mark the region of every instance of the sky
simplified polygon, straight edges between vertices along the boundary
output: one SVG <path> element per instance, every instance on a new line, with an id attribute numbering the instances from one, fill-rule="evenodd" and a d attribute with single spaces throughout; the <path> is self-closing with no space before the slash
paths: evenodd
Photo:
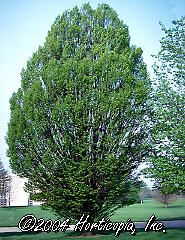
<path id="1" fill-rule="evenodd" d="M 16 92 L 20 85 L 20 73 L 23 67 L 25 67 L 27 60 L 31 57 L 33 52 L 37 51 L 38 47 L 43 44 L 52 24 L 57 16 L 62 14 L 67 9 L 71 9 L 76 5 L 80 8 L 84 2 L 89 2 L 94 9 L 101 3 L 107 3 L 117 12 L 119 16 L 128 26 L 132 44 L 143 49 L 143 58 L 152 77 L 153 75 L 151 66 L 154 60 L 151 56 L 153 54 L 157 54 L 160 48 L 160 40 L 163 34 L 160 27 L 159 22 L 162 22 L 167 28 L 170 27 L 173 20 L 178 19 L 183 15 L 185 15 L 185 0 L 106 0 L 102 1 L 92 0 L 87 1 L 69 0 L 65 1 L 59 0 L 0 0 L 0 29 L 1 33 L 0 40 L 0 158 L 4 164 L 5 168 L 10 171 L 9 165 L 9 161 L 6 155 L 7 146 L 5 142 L 5 138 L 7 130 L 7 124 L 10 117 L 9 100 L 13 92 Z"/>

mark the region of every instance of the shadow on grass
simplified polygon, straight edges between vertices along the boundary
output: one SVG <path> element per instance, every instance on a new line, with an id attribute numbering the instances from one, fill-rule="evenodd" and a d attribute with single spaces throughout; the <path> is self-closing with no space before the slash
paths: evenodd
<path id="1" fill-rule="evenodd" d="M 162 209 L 166 209 L 179 208 L 184 208 L 184 206 L 182 205 L 170 205 L 167 207 L 166 207 L 163 205 L 159 206 L 156 208 Z"/>
<path id="2" fill-rule="evenodd" d="M 110 231 L 104 232 L 106 231 L 102 232 L 104 231 L 95 231 L 94 230 L 93 235 L 89 235 L 88 237 L 99 236 L 105 236 L 113 234 L 115 232 Z M 70 231 L 72 232 L 67 232 L 65 233 L 65 237 L 75 237 L 73 238 L 78 237 L 84 237 L 83 233 L 85 232 L 78 232 Z"/>
<path id="3" fill-rule="evenodd" d="M 91 236 L 86 236 L 81 232 L 79 232 L 69 231 L 64 233 L 60 232 L 58 232 L 64 234 L 63 236 L 59 235 L 62 236 L 58 239 L 70 238 L 77 238 L 77 239 L 81 237 L 82 238 L 90 238 L 90 239 L 94 237 L 104 237 L 108 236 L 115 235 L 115 232 L 113 231 L 94 231 L 94 234 Z M 14 239 L 23 239 L 20 237 L 23 237 L 25 239 L 37 239 L 37 236 L 39 240 L 40 238 L 40 236 L 39 235 L 43 233 L 41 232 L 33 232 L 23 233 L 19 232 L 21 233 L 1 233 L 0 236 L 1 239 L 6 238 L 10 238 L 12 237 Z M 41 239 L 45 239 L 42 235 Z M 50 239 L 49 236 L 45 238 L 48 239 Z M 56 234 L 56 238 L 57 236 L 58 231 Z M 51 236 L 54 237 L 54 235 Z M 54 232 L 53 234 L 55 234 Z"/>
<path id="4" fill-rule="evenodd" d="M 10 233 L 0 233 L 0 236 L 1 238 L 6 237 L 14 237 L 12 236 L 16 237 L 14 236 L 20 237 L 24 235 L 24 236 L 28 235 L 31 236 L 32 235 L 34 239 L 34 236 L 38 235 L 40 233 L 21 233 L 23 232 L 17 233 L 12 233 L 14 232 Z"/>
<path id="5" fill-rule="evenodd" d="M 183 216 L 181 217 L 176 218 L 174 217 L 175 218 L 166 219 L 158 217 L 157 220 L 157 221 L 161 220 L 159 221 L 173 221 L 184 220 L 185 222 L 185 217 Z"/>
<path id="6" fill-rule="evenodd" d="M 79 232 L 70 231 L 65 233 L 59 232 L 59 235 L 54 233 L 51 235 L 43 235 L 43 233 L 37 233 L 33 232 L 27 233 L 4 233 L 0 234 L 0 239 L 6 238 L 7 239 L 31 239 L 29 240 L 36 239 L 45 240 L 54 239 L 52 240 L 61 239 L 76 238 L 76 239 L 80 238 L 81 239 L 93 239 L 94 236 L 96 238 L 94 239 L 98 239 L 102 237 L 104 239 L 118 239 L 119 237 L 115 237 L 115 232 L 113 231 L 97 231 L 96 230 L 95 235 L 91 236 L 84 236 Z M 135 236 L 133 236 L 129 233 L 131 232 L 123 231 L 120 233 L 120 238 L 122 239 L 128 239 L 128 237 L 129 236 L 131 236 L 131 238 L 129 237 L 129 239 L 133 239 L 134 240 L 134 238 Z M 171 229 L 166 229 L 168 235 L 168 230 L 171 232 L 175 232 L 175 237 L 179 232 L 177 231 L 181 231 L 183 235 L 185 233 L 185 229 L 183 228 L 177 228 L 179 229 L 173 228 L 169 228 Z M 142 239 L 143 233 L 147 233 L 143 230 L 145 229 L 137 229 L 136 231 L 136 237 L 139 233 L 139 239 Z M 172 238 L 175 240 L 178 238 L 176 238 Z M 114 238 L 109 238 L 111 236 Z M 180 239 L 185 239 L 183 238 L 179 238 Z M 152 234 L 152 231 L 148 231 L 151 232 Z M 166 235 L 165 233 L 164 236 Z"/>
<path id="7" fill-rule="evenodd" d="M 9 209 L 9 210 L 16 209 L 21 209 L 30 208 L 30 210 L 32 206 L 6 206 L 1 208 L 2 210 Z"/>

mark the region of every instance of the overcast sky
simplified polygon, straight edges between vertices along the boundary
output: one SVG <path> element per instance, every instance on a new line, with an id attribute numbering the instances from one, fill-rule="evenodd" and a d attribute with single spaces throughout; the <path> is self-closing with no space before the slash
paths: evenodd
<path id="1" fill-rule="evenodd" d="M 8 168 L 8 159 L 6 156 L 6 152 L 7 146 L 4 139 L 7 131 L 7 124 L 9 120 L 10 113 L 9 108 L 9 100 L 13 92 L 17 91 L 18 87 L 20 87 L 20 73 L 23 67 L 25 67 L 27 60 L 31 57 L 33 52 L 37 51 L 39 45 L 43 44 L 48 31 L 57 16 L 61 14 L 64 10 L 73 8 L 75 5 L 80 6 L 87 1 L 75 0 L 77 1 L 68 0 L 66 1 L 58 0 L 0 0 L 0 25 L 1 29 L 0 46 L 0 157 L 3 162 L 5 167 Z M 116 10 L 120 18 L 128 25 L 132 44 L 142 48 L 143 52 L 144 60 L 148 66 L 148 71 L 152 74 L 151 66 L 153 62 L 151 54 L 156 54 L 160 47 L 159 41 L 162 35 L 161 29 L 159 25 L 159 20 L 167 27 L 171 27 L 171 21 L 179 18 L 183 15 L 185 15 L 185 0 L 105 0 L 103 1 L 89 0 L 89 2 L 93 8 L 96 8 L 99 3 L 106 3 Z"/>

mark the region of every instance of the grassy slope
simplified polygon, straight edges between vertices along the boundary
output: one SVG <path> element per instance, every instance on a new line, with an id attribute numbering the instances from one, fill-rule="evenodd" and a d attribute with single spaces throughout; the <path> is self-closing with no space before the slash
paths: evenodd
<path id="1" fill-rule="evenodd" d="M 185 200 L 181 199 L 170 205 L 169 208 L 166 208 L 161 204 L 155 201 L 150 200 L 146 200 L 145 199 L 144 204 L 134 204 L 134 205 L 123 208 L 118 209 L 112 217 L 111 220 L 114 221 L 126 221 L 130 217 L 133 222 L 140 221 L 147 221 L 153 213 L 156 216 L 157 220 L 165 220 L 184 219 L 185 221 Z"/>
<path id="2" fill-rule="evenodd" d="M 24 215 L 31 214 L 38 218 L 50 219 L 54 220 L 58 218 L 50 211 L 42 210 L 40 206 L 32 206 L 30 207 L 16 207 L 4 208 L 0 208 L 0 227 L 5 226 L 17 226 L 17 225 L 19 221 Z"/>
<path id="3" fill-rule="evenodd" d="M 96 236 L 90 237 L 89 238 L 90 239 L 97 240 L 113 240 L 117 239 L 122 240 L 154 240 L 158 239 L 163 240 L 169 240 L 167 239 L 174 240 L 185 240 L 185 229 L 179 229 L 181 230 L 173 229 L 169 229 L 171 230 L 167 230 L 167 234 L 162 233 L 150 232 L 149 233 L 143 232 L 139 232 L 134 236 L 130 235 L 129 233 L 125 233 L 125 232 L 120 234 L 119 238 L 117 238 L 112 234 L 103 235 L 97 234 Z M 40 233 L 38 234 L 1 234 L 0 236 L 0 240 L 26 240 L 24 239 L 33 240 L 31 239 L 38 240 L 57 240 L 61 239 L 65 240 L 74 240 L 74 234 L 69 233 L 63 234 L 65 233 Z M 88 238 L 77 237 L 76 239 L 81 240 L 89 239 Z"/>
<path id="4" fill-rule="evenodd" d="M 149 200 L 150 201 L 145 201 L 144 204 L 135 204 L 131 206 L 119 209 L 115 212 L 114 216 L 112 216 L 111 220 L 114 221 L 126 221 L 130 217 L 133 222 L 140 221 L 144 221 L 148 220 L 151 215 L 155 213 L 157 220 L 166 219 L 170 220 L 175 219 L 185 219 L 185 200 L 179 200 L 171 205 L 168 209 L 164 208 L 163 205 L 160 204 L 156 202 Z M 0 227 L 3 226 L 17 226 L 18 222 L 21 218 L 22 217 L 27 214 L 32 214 L 36 216 L 37 218 L 52 219 L 57 219 L 57 218 L 51 211 L 47 211 L 41 210 L 40 206 L 35 206 L 33 207 L 20 207 L 4 208 L 0 208 Z"/>

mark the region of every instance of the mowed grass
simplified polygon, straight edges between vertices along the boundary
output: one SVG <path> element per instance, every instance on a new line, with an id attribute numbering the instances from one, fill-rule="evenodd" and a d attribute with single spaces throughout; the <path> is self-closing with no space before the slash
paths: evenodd
<path id="1" fill-rule="evenodd" d="M 11 226 L 17 226 L 20 219 L 24 216 L 28 214 L 33 214 L 36 218 L 50 219 L 54 220 L 58 218 L 52 211 L 46 210 L 42 210 L 40 206 L 32 206 L 28 207 L 14 207 L 0 208 L 0 227 Z"/>
<path id="2" fill-rule="evenodd" d="M 129 206 L 123 208 L 117 209 L 115 213 L 111 218 L 112 221 L 125 221 L 129 219 L 129 218 L 134 222 L 143 221 L 147 221 L 150 217 L 150 216 L 154 214 L 155 215 L 157 220 L 181 220 L 181 219 L 185 220 L 185 199 L 179 199 L 179 200 L 173 203 L 167 208 L 165 208 L 163 204 L 160 203 L 153 200 L 144 200 L 144 204 L 140 204 L 140 203 Z"/>
<path id="3" fill-rule="evenodd" d="M 162 204 L 159 203 L 152 200 L 145 200 L 143 204 L 136 204 L 126 207 L 118 209 L 115 213 L 111 218 L 112 221 L 126 221 L 130 217 L 133 222 L 140 221 L 147 221 L 153 213 L 158 220 L 162 220 L 185 219 L 185 199 L 181 199 L 170 205 L 169 208 L 164 208 Z M 0 227 L 7 226 L 17 226 L 19 221 L 23 216 L 27 214 L 31 214 L 35 215 L 35 217 L 39 218 L 43 218 L 47 220 L 50 219 L 54 220 L 58 218 L 55 214 L 51 211 L 42 210 L 40 206 L 32 206 L 30 207 L 16 207 L 4 208 L 0 208 Z"/>
<path id="4" fill-rule="evenodd" d="M 135 236 L 130 235 L 130 233 L 125 232 L 121 233 L 119 237 L 118 238 L 113 235 L 115 234 L 97 234 L 94 236 L 90 237 L 86 237 L 76 236 L 76 234 L 68 232 L 69 233 L 60 233 L 62 232 L 56 233 L 42 233 L 34 234 L 30 233 L 26 234 L 21 233 L 13 234 L 0 234 L 0 240 L 26 240 L 24 239 L 33 240 L 31 239 L 38 240 L 61 240 L 59 239 L 68 240 L 72 240 L 76 239 L 81 240 L 89 239 L 98 240 L 113 240 L 117 239 L 122 240 L 154 240 L 158 239 L 163 240 L 169 240 L 167 239 L 174 240 L 185 240 L 185 229 L 169 229 L 166 234 L 162 233 L 155 232 L 151 232 L 147 233 L 143 231 L 139 231 Z"/>

